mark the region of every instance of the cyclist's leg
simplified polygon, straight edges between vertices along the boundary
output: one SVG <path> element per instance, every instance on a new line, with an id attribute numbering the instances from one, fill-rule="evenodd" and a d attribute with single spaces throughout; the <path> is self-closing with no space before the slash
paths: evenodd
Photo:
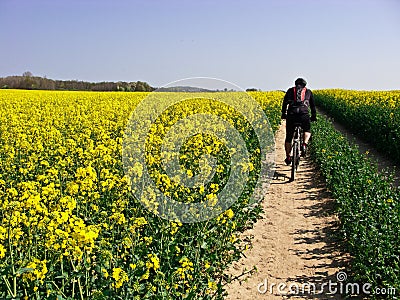
<path id="1" fill-rule="evenodd" d="M 301 145 L 302 153 L 303 156 L 305 156 L 307 149 L 308 143 L 311 136 L 311 131 L 310 133 L 311 125 L 310 118 L 308 114 L 302 116 L 302 120 L 303 138 L 303 145 Z"/>
<path id="2" fill-rule="evenodd" d="M 311 132 L 305 132 L 304 130 L 303 136 L 303 140 L 305 144 L 308 144 L 309 140 L 311 136 Z"/>
<path id="3" fill-rule="evenodd" d="M 307 145 L 311 136 L 311 130 L 310 132 L 311 126 L 310 118 L 308 114 L 306 114 L 302 116 L 301 120 L 303 132 L 303 142 Z"/>
<path id="4" fill-rule="evenodd" d="M 289 142 L 285 141 L 285 149 L 286 157 L 290 157 L 291 151 L 291 142 Z"/>

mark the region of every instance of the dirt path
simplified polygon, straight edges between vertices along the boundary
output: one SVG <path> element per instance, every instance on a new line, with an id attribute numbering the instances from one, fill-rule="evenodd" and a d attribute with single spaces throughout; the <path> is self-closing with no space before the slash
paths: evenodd
<path id="1" fill-rule="evenodd" d="M 258 271 L 247 278 L 244 276 L 228 285 L 228 299 L 286 299 L 290 298 L 303 299 L 342 299 L 339 295 L 317 294 L 305 293 L 301 295 L 284 295 L 278 291 L 277 286 L 282 283 L 288 286 L 293 283 L 301 289 L 303 283 L 315 284 L 318 293 L 322 283 L 337 282 L 336 273 L 346 269 L 347 256 L 340 252 L 339 248 L 333 237 L 333 231 L 337 229 L 338 220 L 332 211 L 332 200 L 325 189 L 322 181 L 316 177 L 314 167 L 308 159 L 302 160 L 296 181 L 289 183 L 290 168 L 282 162 L 285 156 L 283 146 L 285 126 L 283 123 L 276 136 L 276 156 L 277 164 L 276 177 L 272 182 L 263 204 L 265 212 L 263 218 L 258 221 L 252 229 L 244 233 L 244 235 L 253 238 L 252 243 L 253 247 L 244 253 L 246 257 L 237 262 L 230 268 L 228 273 L 234 276 L 241 274 L 243 270 L 251 270 L 255 265 Z M 283 291 L 288 292 L 287 286 Z"/>

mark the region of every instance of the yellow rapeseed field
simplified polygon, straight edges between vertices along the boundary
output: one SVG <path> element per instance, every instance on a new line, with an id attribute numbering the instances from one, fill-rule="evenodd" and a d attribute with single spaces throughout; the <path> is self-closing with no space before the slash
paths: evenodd
<path id="1" fill-rule="evenodd" d="M 177 299 L 195 293 L 203 293 L 206 299 L 217 292 L 217 275 L 222 273 L 227 263 L 234 258 L 229 250 L 240 253 L 236 233 L 252 215 L 233 208 L 223 213 L 216 219 L 194 225 L 162 219 L 146 212 L 132 196 L 121 158 L 125 128 L 130 115 L 135 108 L 148 94 L 144 93 L 73 92 L 1 90 L 0 95 L 0 281 L 0 298 L 43 299 L 59 298 L 100 299 L 114 298 L 145 299 L 157 296 L 167 299 Z M 277 128 L 279 121 L 279 109 L 282 93 L 278 92 L 263 93 L 257 92 L 251 95 L 259 102 L 269 118 L 273 129 Z M 188 152 L 195 156 L 197 150 L 206 145 L 217 147 L 220 143 L 211 139 L 212 144 L 200 145 L 198 140 L 188 141 Z M 155 126 L 149 145 L 158 143 L 157 136 L 169 126 Z M 214 183 L 200 191 L 203 195 L 218 194 L 218 184 Z M 150 166 L 157 163 L 158 155 L 148 155 L 146 159 Z M 142 173 L 146 166 L 135 165 L 136 175 Z M 154 172 L 158 177 L 162 187 L 165 174 Z M 165 192 L 175 193 L 179 199 L 179 192 L 167 186 Z M 249 173 L 256 166 L 248 165 Z M 189 166 L 187 172 L 197 171 Z M 254 145 L 254 154 L 260 153 Z M 211 148 L 207 148 L 209 155 L 213 153 Z M 186 164 L 194 163 L 188 158 Z"/>
<path id="2" fill-rule="evenodd" d="M 400 138 L 400 91 L 360 91 L 335 89 L 329 90 L 319 90 L 315 91 L 315 95 L 316 103 L 338 122 L 344 125 L 364 139 L 372 144 L 383 153 L 385 153 L 395 161 L 400 162 L 400 143 L 398 142 Z"/>

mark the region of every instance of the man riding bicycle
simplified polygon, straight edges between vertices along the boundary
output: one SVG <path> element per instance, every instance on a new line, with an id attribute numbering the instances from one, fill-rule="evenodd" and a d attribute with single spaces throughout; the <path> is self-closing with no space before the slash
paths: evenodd
<path id="1" fill-rule="evenodd" d="M 286 156 L 285 163 L 290 166 L 291 162 L 291 144 L 295 128 L 295 124 L 300 123 L 304 133 L 303 140 L 303 144 L 301 148 L 302 156 L 305 156 L 308 143 L 311 136 L 310 127 L 310 121 L 316 121 L 316 110 L 312 91 L 306 88 L 307 82 L 302 78 L 295 79 L 295 87 L 289 88 L 284 96 L 282 108 L 282 119 L 286 119 L 286 131 L 285 146 Z M 309 107 L 311 110 L 311 119 L 309 113 Z"/>

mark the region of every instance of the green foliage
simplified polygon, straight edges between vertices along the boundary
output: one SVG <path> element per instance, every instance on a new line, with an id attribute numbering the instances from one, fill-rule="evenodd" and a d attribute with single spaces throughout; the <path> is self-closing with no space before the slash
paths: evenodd
<path id="1" fill-rule="evenodd" d="M 321 117 L 312 128 L 313 139 L 311 145 L 311 154 L 326 180 L 327 186 L 336 200 L 341 226 L 341 234 L 346 247 L 352 257 L 351 264 L 354 279 L 360 282 L 372 284 L 373 288 L 382 287 L 394 287 L 398 292 L 400 289 L 400 266 L 399 262 L 400 250 L 400 194 L 398 189 L 394 187 L 392 177 L 387 174 L 378 172 L 377 168 L 366 155 L 360 154 L 356 146 L 350 144 L 341 134 L 337 132 L 329 121 Z"/>

